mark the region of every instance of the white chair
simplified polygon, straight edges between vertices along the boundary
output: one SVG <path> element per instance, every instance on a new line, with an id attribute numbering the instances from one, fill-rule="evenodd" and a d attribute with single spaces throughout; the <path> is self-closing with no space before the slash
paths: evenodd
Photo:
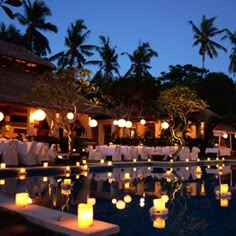
<path id="1" fill-rule="evenodd" d="M 49 148 L 49 144 L 47 143 L 40 143 L 40 146 L 38 152 L 36 153 L 37 157 L 36 159 L 37 164 L 40 164 L 45 161 L 49 161 L 49 155 L 48 157 Z"/>
<path id="2" fill-rule="evenodd" d="M 18 148 L 19 142 L 16 140 L 10 140 L 6 146 L 7 147 L 3 150 L 2 157 L 2 161 L 8 166 L 18 166 L 19 162 L 18 157 Z"/>
<path id="3" fill-rule="evenodd" d="M 59 154 L 59 153 L 61 150 L 58 144 L 52 144 L 49 149 L 48 154 L 48 160 L 50 163 L 54 163 L 54 162 L 56 158 Z"/>
<path id="4" fill-rule="evenodd" d="M 198 159 L 198 157 L 200 150 L 198 147 L 193 147 L 190 154 L 190 160 L 195 161 L 199 160 Z"/>
<path id="5" fill-rule="evenodd" d="M 187 161 L 185 160 L 190 158 L 190 148 L 186 146 L 182 147 L 182 149 L 178 154 L 180 162 L 181 161 Z"/>
<path id="6" fill-rule="evenodd" d="M 124 156 L 125 161 L 126 160 L 131 160 L 139 158 L 138 157 L 138 151 L 135 146 L 130 146 L 129 150 L 128 151 L 127 155 Z"/>
<path id="7" fill-rule="evenodd" d="M 116 146 L 113 153 L 112 154 L 112 161 L 121 161 L 122 160 L 121 147 L 120 146 Z"/>
<path id="8" fill-rule="evenodd" d="M 143 160 L 147 160 L 149 157 L 149 151 L 148 147 L 144 147 L 146 146 L 142 147 L 142 149 L 140 153 L 140 159 Z"/>

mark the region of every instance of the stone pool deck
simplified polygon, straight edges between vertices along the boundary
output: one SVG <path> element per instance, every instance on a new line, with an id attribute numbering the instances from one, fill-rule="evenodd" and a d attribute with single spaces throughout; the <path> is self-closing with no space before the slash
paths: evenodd
<path id="1" fill-rule="evenodd" d="M 0 206 L 11 211 L 18 213 L 22 215 L 30 222 L 36 224 L 40 226 L 65 235 L 76 236 L 107 236 L 114 235 L 118 234 L 119 230 L 119 226 L 117 225 L 95 220 L 92 226 L 86 229 L 78 228 L 77 223 L 77 216 L 67 213 L 32 204 L 22 208 L 17 206 L 16 208 L 14 200 L 0 195 Z"/>

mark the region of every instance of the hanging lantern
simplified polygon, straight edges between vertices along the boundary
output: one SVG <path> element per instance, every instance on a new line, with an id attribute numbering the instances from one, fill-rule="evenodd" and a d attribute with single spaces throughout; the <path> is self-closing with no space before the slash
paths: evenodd
<path id="1" fill-rule="evenodd" d="M 125 127 L 126 123 L 126 120 L 124 119 L 119 119 L 118 122 L 118 126 L 122 128 Z"/>
<path id="2" fill-rule="evenodd" d="M 46 117 L 46 113 L 41 109 L 39 109 L 35 111 L 34 115 L 34 119 L 40 121 L 44 120 Z"/>
<path id="3" fill-rule="evenodd" d="M 69 120 L 73 120 L 74 118 L 74 113 L 70 112 L 68 112 L 67 115 L 67 119 Z"/>
<path id="4" fill-rule="evenodd" d="M 146 123 L 145 119 L 141 119 L 140 122 L 140 124 L 145 125 Z"/>
<path id="5" fill-rule="evenodd" d="M 161 123 L 162 130 L 163 129 L 168 129 L 169 127 L 169 123 L 165 121 Z"/>
<path id="6" fill-rule="evenodd" d="M 0 113 L 0 120 L 1 122 L 4 118 L 4 115 L 1 111 Z"/>
<path id="7" fill-rule="evenodd" d="M 91 119 L 89 122 L 89 126 L 91 127 L 95 127 L 99 124 L 98 123 L 95 119 Z"/>
<path id="8" fill-rule="evenodd" d="M 126 121 L 125 126 L 125 127 L 130 128 L 132 127 L 132 122 L 130 121 Z"/>

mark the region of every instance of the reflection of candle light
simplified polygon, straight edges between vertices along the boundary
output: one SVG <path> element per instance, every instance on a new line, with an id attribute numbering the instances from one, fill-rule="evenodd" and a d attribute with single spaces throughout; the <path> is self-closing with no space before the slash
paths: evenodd
<path id="1" fill-rule="evenodd" d="M 160 229 L 164 229 L 165 227 L 165 220 L 160 217 L 156 217 L 156 218 L 153 222 L 153 227 Z"/>
<path id="2" fill-rule="evenodd" d="M 126 179 L 130 179 L 130 173 L 126 172 L 124 175 L 125 180 Z"/>
<path id="3" fill-rule="evenodd" d="M 26 174 L 26 169 L 24 168 L 20 168 L 19 170 L 19 174 Z"/>
<path id="4" fill-rule="evenodd" d="M 125 189 L 129 189 L 130 187 L 130 182 L 126 182 L 125 184 L 124 182 L 124 187 Z"/>
<path id="5" fill-rule="evenodd" d="M 83 159 L 82 162 L 83 165 L 87 164 L 87 160 L 85 159 Z"/>
<path id="6" fill-rule="evenodd" d="M 228 199 L 226 198 L 220 198 L 220 206 L 223 207 L 228 207 Z"/>
<path id="7" fill-rule="evenodd" d="M 70 166 L 66 166 L 66 171 L 70 172 Z"/>
<path id="8" fill-rule="evenodd" d="M 87 203 L 93 205 L 97 204 L 96 203 L 96 199 L 94 198 L 88 198 Z"/>
<path id="9" fill-rule="evenodd" d="M 46 176 L 43 177 L 43 182 L 47 182 L 48 181 L 48 177 Z"/>
<path id="10" fill-rule="evenodd" d="M 89 204 L 88 204 L 80 203 L 82 204 L 78 204 L 78 227 L 81 228 L 86 228 L 90 227 L 93 223 L 93 205 Z"/>

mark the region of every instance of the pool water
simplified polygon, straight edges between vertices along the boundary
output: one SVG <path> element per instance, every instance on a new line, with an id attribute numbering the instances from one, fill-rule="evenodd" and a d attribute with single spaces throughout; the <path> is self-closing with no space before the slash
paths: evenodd
<path id="1" fill-rule="evenodd" d="M 77 207 L 78 203 L 86 202 L 88 197 L 97 199 L 94 208 L 94 218 L 98 220 L 109 222 L 120 226 L 120 236 L 182 235 L 186 236 L 205 235 L 236 235 L 236 226 L 235 222 L 236 216 L 235 170 L 230 165 L 226 166 L 181 167 L 134 167 L 114 168 L 112 172 L 93 172 L 82 175 L 64 176 L 32 176 L 22 180 L 15 178 L 5 178 L 4 184 L 0 182 L 0 193 L 13 197 L 16 192 L 23 191 L 28 191 L 34 203 L 59 210 L 77 214 Z M 157 215 L 150 214 L 150 210 L 153 206 L 153 200 L 162 198 L 162 196 L 168 196 L 165 208 L 169 211 L 164 213 L 157 211 Z M 219 186 L 222 184 L 229 188 L 228 193 L 224 195 L 219 195 Z M 118 207 L 125 209 L 118 209 L 114 201 L 123 200 L 122 204 Z M 65 179 L 72 179 L 65 185 Z M 125 196 L 127 202 L 123 201 Z"/>

